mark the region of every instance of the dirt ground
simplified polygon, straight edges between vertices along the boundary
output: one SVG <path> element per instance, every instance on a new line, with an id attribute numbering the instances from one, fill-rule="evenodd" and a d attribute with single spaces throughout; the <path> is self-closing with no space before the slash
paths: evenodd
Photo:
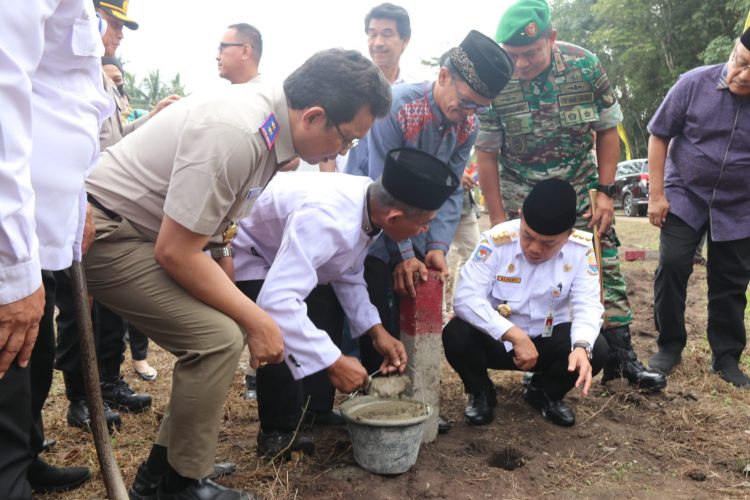
<path id="1" fill-rule="evenodd" d="M 576 426 L 562 429 L 545 421 L 522 400 L 521 373 L 494 373 L 499 401 L 494 422 L 484 427 L 468 427 L 463 420 L 464 397 L 459 378 L 444 362 L 440 413 L 455 423 L 453 429 L 433 443 L 422 445 L 416 465 L 409 472 L 390 478 L 367 473 L 355 464 L 347 431 L 342 428 L 318 428 L 304 431 L 315 439 L 318 448 L 314 457 L 299 457 L 287 462 L 270 463 L 255 456 L 255 439 L 258 425 L 256 403 L 242 400 L 244 366 L 239 367 L 225 408 L 217 460 L 236 462 L 239 471 L 221 483 L 255 492 L 263 499 L 418 499 L 461 499 L 554 497 L 565 498 L 725 498 L 750 496 L 750 478 L 744 470 L 750 462 L 750 391 L 732 388 L 710 372 L 710 352 L 705 338 L 706 306 L 705 268 L 697 266 L 690 282 L 687 319 L 689 339 L 681 364 L 669 378 L 667 389 L 658 394 L 642 394 L 620 379 L 602 387 L 598 381 L 587 399 L 574 390 L 567 397 L 577 416 Z M 152 384 L 135 379 L 128 359 L 122 369 L 135 389 L 154 395 L 154 412 L 123 416 L 124 428 L 111 439 L 127 486 L 132 482 L 138 464 L 146 458 L 169 394 L 171 355 L 154 347 L 149 360 L 159 369 L 159 378 Z M 58 374 L 45 411 L 48 436 L 59 441 L 46 458 L 57 465 L 87 465 L 92 468 L 94 479 L 73 493 L 39 498 L 101 498 L 106 496 L 90 435 L 65 425 L 66 403 L 61 379 Z M 636 352 L 645 362 L 656 347 L 652 312 L 654 259 L 623 263 L 635 319 L 632 329 Z M 617 226 L 623 248 L 657 249 L 659 233 L 643 219 L 619 218 Z M 743 369 L 749 369 L 747 357 L 743 357 Z"/>

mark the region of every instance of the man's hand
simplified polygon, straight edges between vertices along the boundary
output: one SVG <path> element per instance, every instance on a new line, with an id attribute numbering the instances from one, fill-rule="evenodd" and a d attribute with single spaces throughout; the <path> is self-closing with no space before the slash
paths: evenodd
<path id="1" fill-rule="evenodd" d="M 389 374 L 397 372 L 401 374 L 405 371 L 407 365 L 408 359 L 403 343 L 399 340 L 393 337 L 379 324 L 373 327 L 368 333 L 372 340 L 374 349 L 383 356 L 384 360 L 380 367 L 380 373 L 385 374 Z"/>
<path id="2" fill-rule="evenodd" d="M 247 333 L 246 339 L 251 357 L 251 367 L 255 369 L 262 363 L 280 363 L 283 359 L 283 339 L 280 330 L 277 325 L 268 314 L 258 308 L 250 325 L 242 325 Z"/>
<path id="3" fill-rule="evenodd" d="M 177 101 L 181 98 L 179 95 L 173 94 L 159 101 L 155 106 L 149 113 L 150 117 L 152 117 L 158 113 L 166 107 Z"/>
<path id="4" fill-rule="evenodd" d="M 513 361 L 516 366 L 521 370 L 527 371 L 532 369 L 536 365 L 538 358 L 538 353 L 535 346 L 526 332 L 519 327 L 513 326 L 503 335 L 502 340 L 511 342 L 513 346 L 514 356 Z"/>
<path id="5" fill-rule="evenodd" d="M 427 266 L 416 258 L 412 257 L 397 264 L 393 272 L 393 286 L 395 291 L 400 295 L 405 296 L 416 297 L 415 280 L 415 273 L 419 273 L 416 279 L 427 281 Z"/>
<path id="6" fill-rule="evenodd" d="M 581 387 L 583 384 L 582 391 L 583 396 L 588 395 L 592 379 L 592 369 L 585 349 L 581 348 L 576 348 L 569 354 L 569 362 L 568 371 L 572 373 L 578 370 L 579 376 L 577 380 L 576 379 L 575 387 Z"/>
<path id="7" fill-rule="evenodd" d="M 598 232 L 601 236 L 610 226 L 614 219 L 614 199 L 604 193 L 598 192 L 596 202 L 597 207 L 595 212 L 592 217 L 592 213 L 591 207 L 583 216 L 584 219 L 591 219 L 588 225 L 588 227 L 592 229 L 598 224 Z"/>
<path id="8" fill-rule="evenodd" d="M 355 358 L 350 356 L 342 355 L 332 365 L 327 368 L 327 373 L 330 381 L 338 390 L 344 393 L 350 393 L 367 385 L 368 381 L 368 375 L 363 365 Z"/>
<path id="9" fill-rule="evenodd" d="M 84 226 L 81 249 L 83 254 L 85 255 L 93 242 L 94 242 L 96 233 L 96 229 L 93 217 L 93 213 L 92 206 L 87 203 L 86 206 L 86 210 Z"/>
<path id="10" fill-rule="evenodd" d="M 462 175 L 461 183 L 464 190 L 468 191 L 479 185 L 479 183 L 475 181 L 472 177 L 464 172 L 463 177 Z"/>
<path id="11" fill-rule="evenodd" d="M 428 251 L 425 257 L 425 266 L 437 270 L 440 274 L 441 281 L 445 281 L 448 277 L 449 273 L 448 265 L 443 251 L 438 249 Z"/>
<path id="12" fill-rule="evenodd" d="M 32 295 L 8 304 L 0 305 L 0 379 L 4 377 L 13 360 L 17 358 L 19 366 L 23 368 L 27 366 L 39 331 L 39 324 L 44 312 L 45 300 L 45 291 L 42 284 Z"/>
<path id="13" fill-rule="evenodd" d="M 650 223 L 655 226 L 661 228 L 666 219 L 669 209 L 669 202 L 663 192 L 660 194 L 650 194 L 649 199 L 647 212 Z"/>

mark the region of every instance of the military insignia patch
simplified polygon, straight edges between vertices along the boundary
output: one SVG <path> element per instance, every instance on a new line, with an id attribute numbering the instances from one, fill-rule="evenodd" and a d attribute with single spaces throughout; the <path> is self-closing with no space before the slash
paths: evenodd
<path id="1" fill-rule="evenodd" d="M 269 151 L 272 149 L 276 139 L 280 131 L 280 126 L 277 121 L 274 113 L 271 113 L 263 124 L 259 130 Z"/>
<path id="2" fill-rule="evenodd" d="M 598 264 L 596 260 L 596 255 L 592 254 L 588 256 L 588 269 L 587 271 L 589 275 L 598 275 L 599 271 L 598 266 Z"/>
<path id="3" fill-rule="evenodd" d="M 538 26 L 536 22 L 532 21 L 525 27 L 525 31 L 526 35 L 533 38 L 534 37 L 538 34 Z"/>
<path id="4" fill-rule="evenodd" d="M 509 273 L 513 273 L 515 270 L 515 265 L 512 263 L 511 263 L 507 266 L 507 270 Z"/>
<path id="5" fill-rule="evenodd" d="M 572 265 L 567 263 L 563 265 L 563 271 L 566 272 L 570 272 L 572 269 Z"/>
<path id="6" fill-rule="evenodd" d="M 493 251 L 491 247 L 485 244 L 480 244 L 474 254 L 473 259 L 476 262 L 482 262 L 486 261 Z"/>

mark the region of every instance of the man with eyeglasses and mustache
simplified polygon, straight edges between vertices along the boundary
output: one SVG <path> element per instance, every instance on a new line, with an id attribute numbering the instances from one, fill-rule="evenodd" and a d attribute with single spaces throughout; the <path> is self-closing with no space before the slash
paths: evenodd
<path id="1" fill-rule="evenodd" d="M 351 150 L 345 172 L 377 178 L 381 175 L 387 150 L 406 146 L 429 153 L 446 162 L 457 177 L 461 177 L 478 130 L 477 113 L 488 107 L 492 99 L 500 93 L 513 72 L 512 63 L 506 52 L 491 39 L 476 31 L 471 31 L 458 47 L 451 49 L 443 61 L 436 81 L 393 86 L 393 103 L 388 116 L 375 122 L 367 137 Z M 463 200 L 463 190 L 458 188 L 443 205 L 426 233 L 401 241 L 395 241 L 383 236 L 371 248 L 365 263 L 365 278 L 372 303 L 378 308 L 383 325 L 392 334 L 398 334 L 398 315 L 389 303 L 390 291 L 415 297 L 414 272 L 426 279 L 428 266 L 439 270 L 445 278 L 449 272 L 445 256 L 458 224 Z M 360 353 L 363 364 L 369 373 L 376 372 L 383 358 L 377 353 L 368 339 L 360 338 Z"/>
<path id="2" fill-rule="evenodd" d="M 750 280 L 750 111 L 748 105 L 750 94 L 750 29 L 738 39 L 727 63 L 699 67 L 682 75 L 670 90 L 649 124 L 648 158 L 651 178 L 648 214 L 650 223 L 660 228 L 660 260 L 654 284 L 654 312 L 658 332 L 658 351 L 649 361 L 650 367 L 668 374 L 679 361 L 686 343 L 685 312 L 687 283 L 692 272 L 693 254 L 704 233 L 708 231 L 707 242 L 708 321 L 707 334 L 712 353 L 712 371 L 731 384 L 740 387 L 750 387 L 750 378 L 737 366 L 747 341 L 744 316 L 747 301 L 745 294 Z"/>
<path id="3" fill-rule="evenodd" d="M 632 346 L 629 326 L 632 318 L 624 277 L 620 271 L 617 250 L 619 242 L 612 226 L 613 214 L 614 177 L 620 150 L 617 126 L 622 120 L 622 113 L 604 69 L 595 55 L 580 47 L 557 40 L 557 32 L 551 24 L 549 7 L 545 0 L 520 0 L 509 7 L 499 22 L 496 39 L 506 50 L 515 63 L 514 78 L 493 102 L 491 110 L 481 116 L 481 128 L 476 144 L 479 177 L 492 225 L 518 217 L 518 210 L 534 185 L 543 179 L 558 178 L 570 182 L 578 194 L 577 229 L 590 230 L 596 226 L 601 237 L 605 316 L 603 334 L 611 348 L 610 360 L 604 368 L 602 382 L 622 377 L 641 389 L 655 391 L 667 386 L 663 374 L 646 369 L 638 360 Z M 596 211 L 591 211 L 588 192 L 591 187 L 598 190 Z"/>
<path id="4" fill-rule="evenodd" d="M 216 59 L 220 77 L 225 79 L 234 84 L 246 83 L 256 78 L 260 74 L 258 70 L 263 48 L 263 42 L 260 32 L 253 26 L 246 23 L 236 23 L 228 27 L 219 44 Z"/>

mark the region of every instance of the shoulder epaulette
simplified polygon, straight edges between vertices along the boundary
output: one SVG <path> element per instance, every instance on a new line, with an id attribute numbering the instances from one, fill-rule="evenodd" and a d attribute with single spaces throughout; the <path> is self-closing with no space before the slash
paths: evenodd
<path id="1" fill-rule="evenodd" d="M 593 234 L 589 232 L 575 229 L 569 237 L 569 241 L 575 242 L 585 246 L 590 246 L 593 238 Z"/>
<path id="2" fill-rule="evenodd" d="M 503 229 L 501 226 L 497 226 L 490 231 L 491 240 L 495 246 L 503 245 L 511 242 L 518 238 L 518 233 L 514 230 Z"/>

